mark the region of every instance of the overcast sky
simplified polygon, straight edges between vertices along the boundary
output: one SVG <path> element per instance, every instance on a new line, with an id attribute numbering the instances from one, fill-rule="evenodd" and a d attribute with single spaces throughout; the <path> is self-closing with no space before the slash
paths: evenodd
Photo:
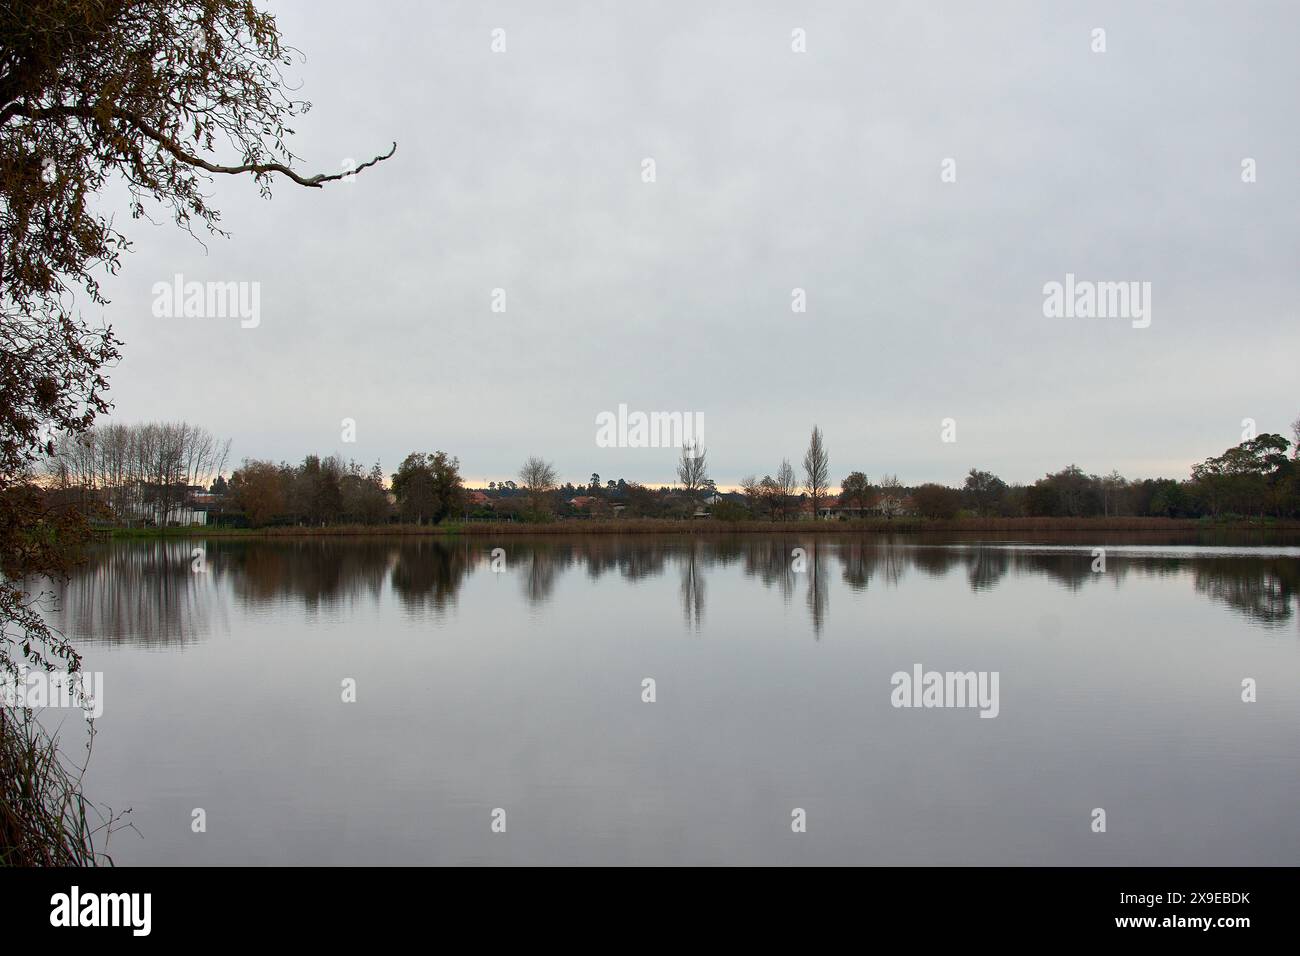
<path id="1" fill-rule="evenodd" d="M 974 465 L 1023 483 L 1075 461 L 1088 472 L 1185 477 L 1190 464 L 1240 441 L 1243 417 L 1283 434 L 1300 411 L 1300 165 L 1300 5 L 1292 3 L 506 3 L 273 3 L 285 39 L 306 55 L 296 77 L 314 108 L 295 125 L 305 172 L 334 171 L 398 144 L 396 157 L 347 183 L 312 191 L 281 182 L 267 202 L 248 178 L 222 178 L 212 189 L 232 239 L 199 244 L 172 226 L 127 222 L 135 250 L 106 288 L 125 357 L 110 377 L 117 421 L 189 419 L 233 440 L 234 459 L 338 453 L 393 470 L 408 451 L 446 449 L 472 481 L 512 477 L 530 453 L 553 459 L 563 479 L 672 480 L 675 450 L 597 448 L 595 416 L 618 408 L 702 413 L 712 477 L 723 485 L 800 460 L 813 422 L 824 428 L 834 483 L 852 470 L 955 483 Z M 1151 282 L 1151 326 L 1119 318 L 1044 318 L 1043 286 L 1073 272 L 1079 279 Z M 219 318 L 155 318 L 151 286 L 180 272 L 187 280 L 260 282 L 260 326 Z M 806 289 L 807 313 L 791 312 L 793 288 Z M 506 289 L 506 313 L 491 313 L 492 289 Z M 356 419 L 356 443 L 341 441 L 341 419 Z M 956 442 L 941 441 L 942 419 L 956 419 Z M 1255 159 L 1257 182 L 1242 182 L 1242 159 Z M 955 159 L 957 182 L 940 180 L 944 159 Z M 806 30 L 806 53 L 791 51 L 794 29 Z M 505 30 L 505 53 L 491 52 L 494 28 Z M 656 182 L 643 182 L 643 159 L 654 158 Z M 1105 29 L 1105 53 L 1093 52 L 1095 27 Z"/>

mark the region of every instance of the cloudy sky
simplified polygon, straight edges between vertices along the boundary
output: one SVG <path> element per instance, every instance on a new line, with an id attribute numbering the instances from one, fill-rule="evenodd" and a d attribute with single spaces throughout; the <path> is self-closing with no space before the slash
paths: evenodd
<path id="1" fill-rule="evenodd" d="M 1189 464 L 1240 441 L 1244 417 L 1284 434 L 1300 411 L 1296 345 L 1300 345 L 1299 6 L 1292 3 L 463 3 L 385 2 L 368 7 L 334 2 L 273 2 L 285 39 L 305 54 L 294 78 L 314 108 L 295 125 L 305 171 L 333 171 L 399 144 L 395 158 L 347 183 L 312 191 L 281 183 L 267 202 L 247 178 L 223 178 L 211 187 L 232 238 L 200 244 L 170 225 L 128 224 L 135 249 L 108 288 L 108 317 L 126 343 L 112 382 L 116 421 L 189 419 L 233 440 L 233 456 L 284 459 L 335 452 L 392 470 L 409 450 L 448 450 L 471 479 L 511 478 L 527 454 L 551 458 L 564 479 L 672 480 L 674 450 L 597 448 L 595 416 L 618 408 L 702 413 L 712 475 L 723 486 L 801 458 L 812 424 L 823 427 L 835 482 L 851 470 L 957 483 L 972 465 L 1024 482 L 1075 461 L 1088 471 L 1185 477 Z M 152 286 L 179 273 L 187 280 L 260 282 L 261 325 L 244 330 L 236 319 L 154 317 Z M 1151 282 L 1151 326 L 1119 318 L 1044 318 L 1043 286 L 1070 273 L 1087 280 Z M 356 419 L 356 443 L 341 441 L 341 419 Z M 792 289 L 806 289 L 807 312 L 792 312 Z M 956 420 L 956 442 L 941 441 L 942 419 Z M 506 312 L 491 312 L 494 288 L 506 289 Z M 1254 159 L 1257 182 L 1242 182 L 1243 159 Z M 493 53 L 493 29 L 504 30 L 505 52 Z M 806 53 L 792 51 L 794 30 L 804 30 Z M 643 182 L 644 159 L 655 161 L 655 182 Z M 955 161 L 956 182 L 940 177 L 947 158 Z"/>

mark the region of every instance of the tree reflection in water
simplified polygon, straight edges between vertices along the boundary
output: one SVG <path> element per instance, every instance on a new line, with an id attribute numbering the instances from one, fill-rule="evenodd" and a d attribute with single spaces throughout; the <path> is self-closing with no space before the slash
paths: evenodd
<path id="1" fill-rule="evenodd" d="M 1234 610 L 1263 627 L 1282 627 L 1297 619 L 1300 558 L 1286 553 L 1196 555 L 1176 550 L 1150 554 L 1121 550 L 1108 552 L 1106 573 L 1093 573 L 1090 542 L 1019 547 L 998 543 L 954 544 L 901 536 L 795 535 L 510 536 L 502 539 L 396 537 L 126 541 L 97 546 L 66 583 L 45 585 L 56 594 L 55 624 L 76 640 L 161 646 L 191 643 L 226 628 L 230 604 L 249 606 L 298 601 L 311 613 L 322 615 L 357 601 L 377 602 L 388 591 L 411 613 L 445 614 L 471 574 L 491 573 L 491 549 L 501 546 L 507 554 L 503 574 L 516 580 L 527 603 L 538 607 L 552 600 L 558 580 L 577 567 L 593 582 L 612 574 L 632 584 L 676 570 L 685 627 L 697 633 L 704 625 L 709 576 L 736 566 L 741 578 L 778 593 L 787 606 L 801 587 L 814 637 L 820 637 L 829 615 L 829 598 L 837 563 L 840 583 L 851 592 L 869 592 L 873 587 L 896 588 L 912 573 L 940 579 L 961 573 L 971 592 L 991 592 L 1009 577 L 1042 576 L 1071 591 L 1104 585 L 1121 588 L 1128 577 L 1188 576 L 1196 593 Z M 795 570 L 794 549 L 804 549 L 803 570 Z M 202 571 L 194 571 L 194 549 L 203 549 Z M 1156 541 L 1173 546 L 1190 542 Z"/>

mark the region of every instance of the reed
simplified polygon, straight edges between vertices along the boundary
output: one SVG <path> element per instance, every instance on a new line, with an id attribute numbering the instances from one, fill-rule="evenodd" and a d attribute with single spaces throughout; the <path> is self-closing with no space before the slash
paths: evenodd
<path id="1" fill-rule="evenodd" d="M 20 709 L 0 707 L 0 866 L 41 866 L 80 867 L 112 865 L 111 856 L 96 849 L 96 840 L 118 828 L 126 814 L 105 816 L 86 799 L 81 788 L 86 764 L 77 765 L 61 750 L 57 733 L 48 732 L 32 714 Z"/>

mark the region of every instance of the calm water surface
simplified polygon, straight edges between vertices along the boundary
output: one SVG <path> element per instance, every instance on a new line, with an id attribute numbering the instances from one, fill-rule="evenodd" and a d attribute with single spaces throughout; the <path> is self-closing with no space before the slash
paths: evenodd
<path id="1" fill-rule="evenodd" d="M 1295 541 L 1159 539 L 948 542 L 914 537 L 737 536 L 733 537 L 558 537 L 442 540 L 401 538 L 121 542 L 102 546 L 62 590 L 55 620 L 85 651 L 85 668 L 105 672 L 104 704 L 87 779 L 89 796 L 118 810 L 129 807 L 137 832 L 118 832 L 108 847 L 119 864 L 723 863 L 1006 864 L 1300 864 L 1300 549 Z M 987 720 L 971 709 L 895 709 L 890 676 L 917 665 L 940 671 L 998 671 L 1000 715 Z M 794 807 L 807 811 L 807 833 L 790 832 Z M 206 810 L 207 833 L 190 832 L 193 808 Z M 1107 810 L 1107 833 L 1090 832 L 1095 807 Z M 1257 680 L 1258 702 L 1241 701 L 1243 678 Z M 493 808 L 506 810 L 507 833 L 490 831 Z M 62 720 L 70 742 L 84 723 L 75 714 Z M 1105 572 L 1092 571 L 1096 546 L 1107 545 Z M 344 679 L 356 680 L 357 702 L 341 701 Z M 656 702 L 642 702 L 642 679 L 654 678 Z M 192 572 L 193 548 L 204 547 L 205 572 Z"/>

